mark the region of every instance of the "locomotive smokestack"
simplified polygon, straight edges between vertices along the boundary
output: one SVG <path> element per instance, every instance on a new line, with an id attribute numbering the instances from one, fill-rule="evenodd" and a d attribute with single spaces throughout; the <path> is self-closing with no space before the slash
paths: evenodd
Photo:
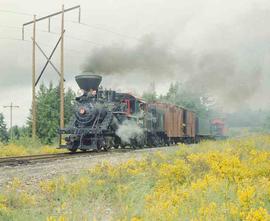
<path id="1" fill-rule="evenodd" d="M 89 91 L 90 89 L 97 90 L 101 82 L 102 78 L 101 76 L 92 74 L 93 73 L 83 73 L 83 74 L 75 76 L 75 79 L 77 83 L 80 88 L 86 91 Z"/>

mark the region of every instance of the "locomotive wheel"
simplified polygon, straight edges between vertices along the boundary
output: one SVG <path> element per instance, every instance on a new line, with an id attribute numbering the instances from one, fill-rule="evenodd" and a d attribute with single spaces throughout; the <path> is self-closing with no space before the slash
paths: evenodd
<path id="1" fill-rule="evenodd" d="M 138 144 L 138 148 L 141 149 L 145 146 L 142 144 Z"/>
<path id="2" fill-rule="evenodd" d="M 96 151 L 98 152 L 102 151 L 102 149 L 100 145 L 98 145 Z"/>
<path id="3" fill-rule="evenodd" d="M 73 149 L 68 149 L 71 153 L 75 153 L 77 150 L 77 148 L 71 148 Z"/>
<path id="4" fill-rule="evenodd" d="M 121 146 L 121 141 L 120 137 L 116 136 L 114 139 L 113 145 L 114 149 L 119 149 Z"/>
<path id="5" fill-rule="evenodd" d="M 79 142 L 78 141 L 74 141 L 73 143 L 72 141 L 72 145 L 70 149 L 68 149 L 71 153 L 75 153 L 77 151 L 79 144 Z"/>
<path id="6" fill-rule="evenodd" d="M 106 144 L 103 148 L 104 151 L 109 151 L 107 150 L 111 149 L 111 147 L 107 145 Z"/>

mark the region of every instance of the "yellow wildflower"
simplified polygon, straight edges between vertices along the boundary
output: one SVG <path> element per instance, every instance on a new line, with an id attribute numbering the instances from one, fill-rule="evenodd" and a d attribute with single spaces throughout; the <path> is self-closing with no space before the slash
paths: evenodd
<path id="1" fill-rule="evenodd" d="M 247 214 L 247 215 L 244 220 L 247 221 L 266 221 L 270 220 L 270 216 L 266 209 L 265 209 L 261 207 L 257 209 L 253 209 L 253 207 Z"/>

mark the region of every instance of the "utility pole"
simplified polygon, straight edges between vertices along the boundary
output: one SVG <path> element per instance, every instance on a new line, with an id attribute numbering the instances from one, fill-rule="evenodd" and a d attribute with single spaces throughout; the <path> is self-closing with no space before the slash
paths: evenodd
<path id="1" fill-rule="evenodd" d="M 61 58 L 60 63 L 61 61 L 60 76 L 60 128 L 64 128 L 64 5 L 62 5 L 62 12 L 61 29 L 62 38 L 61 41 Z"/>
<path id="2" fill-rule="evenodd" d="M 67 9 L 64 9 L 64 5 L 62 5 L 62 10 L 37 19 L 35 15 L 33 20 L 23 24 L 22 29 L 22 40 L 24 40 L 25 27 L 29 25 L 33 24 L 33 34 L 32 41 L 33 39 L 32 61 L 32 135 L 33 139 L 35 139 L 36 133 L 36 108 L 35 87 L 38 82 L 36 79 L 36 69 L 35 62 L 36 64 L 35 58 L 36 54 L 35 52 L 37 43 L 36 38 L 36 23 L 43 20 L 48 19 L 48 32 L 52 31 L 51 30 L 51 18 L 58 15 L 62 15 L 61 26 L 61 48 L 60 73 L 60 127 L 63 128 L 64 126 L 64 41 L 63 36 L 65 31 L 64 28 L 64 13 L 78 9 L 78 21 L 80 24 L 81 14 L 81 10 L 80 5 L 75 6 Z M 56 68 L 52 63 L 50 59 L 52 57 L 48 57 L 46 64 L 39 78 L 38 77 L 38 81 L 43 73 L 47 65 L 47 63 L 50 63 L 54 68 L 56 71 Z M 39 46 L 37 47 L 42 51 Z M 52 53 L 51 56 L 54 52 L 55 48 Z M 45 57 L 44 52 L 42 52 Z"/>
<path id="3" fill-rule="evenodd" d="M 35 91 L 36 73 L 35 59 L 36 55 L 36 43 L 35 45 L 36 39 L 36 15 L 34 15 L 33 22 L 33 30 L 32 53 L 32 139 L 35 140 L 36 136 L 36 98 Z"/>
<path id="4" fill-rule="evenodd" d="M 13 108 L 19 108 L 19 106 L 13 105 L 12 101 L 11 104 L 8 106 L 2 106 L 5 108 L 10 108 L 10 128 L 11 140 L 13 137 L 13 133 L 12 122 L 13 118 L 12 120 L 13 116 Z"/>

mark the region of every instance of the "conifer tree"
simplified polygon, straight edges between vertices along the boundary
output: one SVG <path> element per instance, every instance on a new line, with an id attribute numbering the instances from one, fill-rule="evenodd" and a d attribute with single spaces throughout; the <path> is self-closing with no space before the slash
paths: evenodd
<path id="1" fill-rule="evenodd" d="M 7 142 L 9 138 L 7 129 L 3 114 L 1 112 L 0 114 L 0 142 L 6 143 Z"/>
<path id="2" fill-rule="evenodd" d="M 44 144 L 50 144 L 54 142 L 57 136 L 60 122 L 60 105 L 59 86 L 54 86 L 51 82 L 47 88 L 43 83 L 40 87 L 37 96 L 37 135 Z M 73 106 L 72 102 L 75 97 L 75 93 L 69 88 L 65 94 L 65 125 L 69 122 L 70 118 L 73 114 Z M 28 122 L 29 129 L 31 129 L 32 123 L 30 116 Z"/>

